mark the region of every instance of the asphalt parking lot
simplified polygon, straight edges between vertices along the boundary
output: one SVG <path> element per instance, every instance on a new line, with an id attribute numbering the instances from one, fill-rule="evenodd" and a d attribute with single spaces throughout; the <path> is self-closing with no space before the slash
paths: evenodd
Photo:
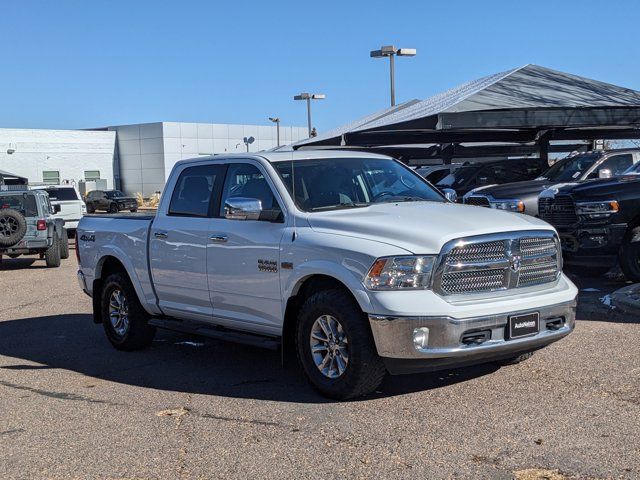
<path id="1" fill-rule="evenodd" d="M 281 368 L 279 353 L 162 331 L 151 349 L 133 353 L 116 352 L 107 342 L 100 326 L 91 323 L 90 300 L 79 290 L 75 277 L 76 263 L 73 256 L 58 269 L 46 269 L 42 261 L 4 259 L 0 269 L 0 478 L 319 478 L 640 478 L 640 319 L 610 309 L 599 299 L 624 284 L 602 279 L 578 281 L 581 291 L 577 328 L 573 335 L 541 351 L 524 364 L 500 368 L 488 365 L 436 374 L 388 378 L 375 396 L 346 403 L 330 402 L 313 392 L 295 368 Z"/>

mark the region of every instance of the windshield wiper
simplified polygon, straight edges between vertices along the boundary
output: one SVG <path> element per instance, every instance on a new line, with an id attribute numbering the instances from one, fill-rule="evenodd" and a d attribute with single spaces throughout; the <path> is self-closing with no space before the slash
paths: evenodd
<path id="1" fill-rule="evenodd" d="M 371 205 L 368 203 L 362 203 L 347 202 L 343 203 L 337 204 L 332 205 L 316 207 L 311 209 L 311 211 L 318 211 L 334 209 L 339 209 L 354 208 L 365 207 Z"/>
<path id="2" fill-rule="evenodd" d="M 428 200 L 420 197 L 410 196 L 399 196 L 397 197 L 391 197 L 383 201 L 377 203 L 392 203 L 407 202 L 422 201 L 426 201 Z"/>

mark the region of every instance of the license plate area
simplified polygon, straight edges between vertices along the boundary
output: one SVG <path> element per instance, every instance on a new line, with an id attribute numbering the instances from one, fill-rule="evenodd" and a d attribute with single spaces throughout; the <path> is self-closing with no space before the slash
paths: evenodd
<path id="1" fill-rule="evenodd" d="M 538 312 L 531 313 L 518 315 L 509 316 L 507 327 L 507 338 L 508 340 L 536 335 L 539 331 L 539 327 L 540 321 Z"/>

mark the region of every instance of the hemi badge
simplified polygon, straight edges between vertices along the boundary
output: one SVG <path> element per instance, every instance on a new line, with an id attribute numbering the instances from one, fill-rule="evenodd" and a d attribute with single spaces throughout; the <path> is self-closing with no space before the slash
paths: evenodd
<path id="1" fill-rule="evenodd" d="M 284 269 L 293 269 L 293 263 L 291 262 L 281 262 L 281 268 Z"/>

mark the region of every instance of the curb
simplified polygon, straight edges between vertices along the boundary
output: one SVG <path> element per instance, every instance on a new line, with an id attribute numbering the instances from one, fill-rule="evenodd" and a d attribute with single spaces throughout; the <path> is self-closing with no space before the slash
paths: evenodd
<path id="1" fill-rule="evenodd" d="M 640 284 L 634 284 L 615 291 L 611 295 L 611 301 L 614 306 L 625 312 L 632 313 L 640 315 Z"/>

